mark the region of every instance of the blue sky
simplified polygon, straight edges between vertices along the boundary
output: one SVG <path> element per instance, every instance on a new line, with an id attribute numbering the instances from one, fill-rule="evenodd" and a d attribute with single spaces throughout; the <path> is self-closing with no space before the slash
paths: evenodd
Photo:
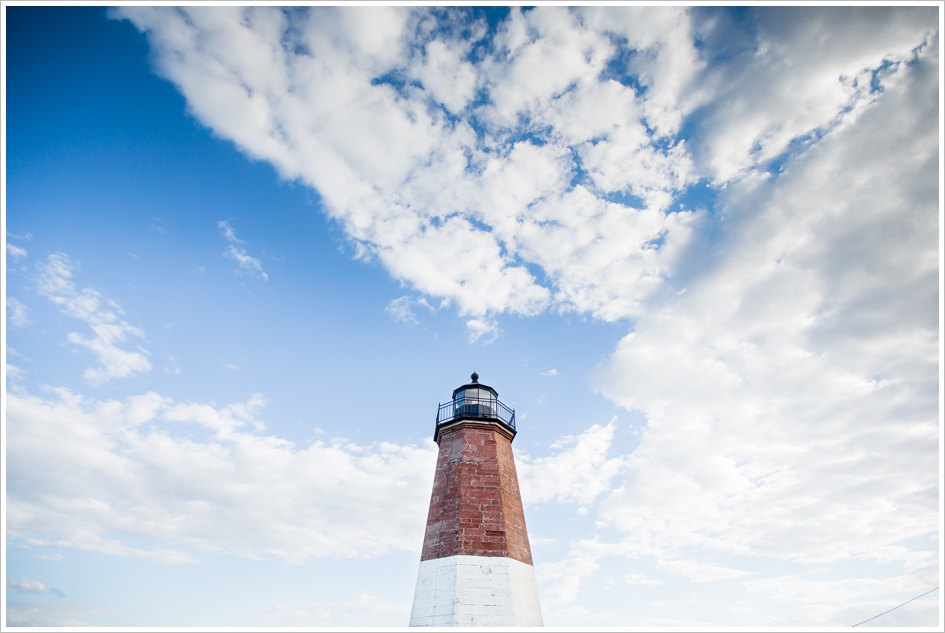
<path id="1" fill-rule="evenodd" d="M 401 626 L 407 622 L 433 474 L 435 410 L 474 369 L 517 412 L 516 458 L 547 626 L 819 626 L 855 624 L 938 585 L 940 577 L 939 17 L 937 8 L 537 8 L 174 9 L 5 6 L 5 604 L 7 625 Z M 942 618 L 935 592 L 870 624 L 935 626 Z"/>

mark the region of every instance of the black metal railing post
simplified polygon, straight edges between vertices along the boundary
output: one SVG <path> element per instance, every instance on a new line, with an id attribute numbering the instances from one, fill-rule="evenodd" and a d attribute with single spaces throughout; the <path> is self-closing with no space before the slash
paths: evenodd
<path id="1" fill-rule="evenodd" d="M 464 418 L 494 420 L 499 422 L 514 432 L 515 428 L 515 411 L 497 399 L 489 398 L 464 398 L 460 400 L 456 400 L 445 403 L 439 405 L 436 423 L 437 427 L 451 423 L 456 420 Z M 458 401 L 463 404 L 457 406 Z"/>

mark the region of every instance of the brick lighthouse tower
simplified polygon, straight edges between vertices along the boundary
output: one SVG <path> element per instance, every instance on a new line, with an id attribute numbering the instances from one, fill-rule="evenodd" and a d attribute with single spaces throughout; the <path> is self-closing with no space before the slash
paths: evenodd
<path id="1" fill-rule="evenodd" d="M 499 401 L 495 390 L 478 382 L 478 375 L 473 372 L 470 383 L 454 389 L 452 401 L 439 406 L 434 436 L 439 452 L 416 589 L 409 626 L 542 626 L 543 622 L 511 445 L 516 434 L 514 411 Z"/>

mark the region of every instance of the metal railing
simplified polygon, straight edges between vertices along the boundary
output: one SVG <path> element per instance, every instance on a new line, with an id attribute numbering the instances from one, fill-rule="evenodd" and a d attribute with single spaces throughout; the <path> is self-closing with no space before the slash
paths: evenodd
<path id="1" fill-rule="evenodd" d="M 465 418 L 495 420 L 515 432 L 515 411 L 496 399 L 467 398 L 455 400 L 439 405 L 436 423 L 437 428 L 456 420 Z"/>

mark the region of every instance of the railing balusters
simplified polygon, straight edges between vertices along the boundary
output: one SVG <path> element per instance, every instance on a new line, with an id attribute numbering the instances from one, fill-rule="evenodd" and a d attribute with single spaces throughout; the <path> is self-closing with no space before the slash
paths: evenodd
<path id="1" fill-rule="evenodd" d="M 451 422 L 458 418 L 474 418 L 496 420 L 514 431 L 515 427 L 515 411 L 496 399 L 464 398 L 462 407 L 455 407 L 455 400 L 439 405 L 436 423 L 438 427 Z"/>

